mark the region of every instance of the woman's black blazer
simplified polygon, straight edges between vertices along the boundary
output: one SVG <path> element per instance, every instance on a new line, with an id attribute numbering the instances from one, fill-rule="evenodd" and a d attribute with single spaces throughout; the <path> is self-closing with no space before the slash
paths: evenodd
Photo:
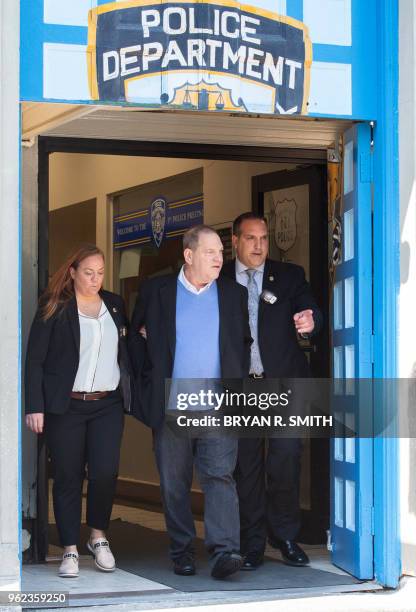
<path id="1" fill-rule="evenodd" d="M 63 414 L 68 410 L 71 393 L 79 365 L 80 337 L 80 327 L 76 300 L 74 296 L 67 304 L 46 321 L 42 320 L 41 309 L 39 308 L 32 324 L 29 337 L 26 357 L 25 378 L 25 404 L 26 414 L 35 413 L 48 413 Z M 120 387 L 125 412 L 132 412 L 134 395 L 132 387 L 133 379 L 127 347 L 127 338 L 128 322 L 125 311 L 123 299 L 117 294 L 102 290 L 100 295 L 113 319 L 119 333 L 118 358 L 120 370 Z"/>

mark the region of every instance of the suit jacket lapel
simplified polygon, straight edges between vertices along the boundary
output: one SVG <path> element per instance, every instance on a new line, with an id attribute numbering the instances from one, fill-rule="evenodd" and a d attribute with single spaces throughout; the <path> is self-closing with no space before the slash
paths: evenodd
<path id="1" fill-rule="evenodd" d="M 164 323 L 167 327 L 168 341 L 173 360 L 175 354 L 176 338 L 176 309 L 177 287 L 177 276 L 173 276 L 164 286 L 160 288 L 160 292 L 161 308 L 164 315 Z"/>
<path id="2" fill-rule="evenodd" d="M 222 269 L 222 274 L 227 277 L 233 279 L 231 280 L 236 280 L 236 261 L 234 258 L 232 261 L 228 262 L 225 263 Z"/>
<path id="3" fill-rule="evenodd" d="M 114 322 L 119 333 L 119 336 L 121 331 L 124 326 L 124 322 L 122 318 L 122 314 L 119 309 L 112 301 L 108 296 L 100 292 L 100 296 L 104 303 Z"/>
<path id="4" fill-rule="evenodd" d="M 227 343 L 225 336 L 227 328 L 226 320 L 227 313 L 228 311 L 226 303 L 226 293 L 225 284 L 220 276 L 217 280 L 218 303 L 219 315 L 219 343 L 220 355 L 222 356 Z"/>
<path id="5" fill-rule="evenodd" d="M 76 348 L 79 354 L 80 346 L 80 328 L 79 321 L 77 304 L 75 296 L 69 301 L 67 308 L 67 314 L 70 324 L 73 335 Z"/>

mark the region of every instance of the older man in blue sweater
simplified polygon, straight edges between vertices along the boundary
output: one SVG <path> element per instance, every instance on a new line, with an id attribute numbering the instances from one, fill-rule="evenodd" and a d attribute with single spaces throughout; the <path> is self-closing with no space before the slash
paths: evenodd
<path id="1" fill-rule="evenodd" d="M 165 424 L 165 379 L 173 379 L 172 388 L 181 379 L 197 379 L 242 378 L 248 374 L 251 339 L 249 325 L 246 289 L 228 279 L 218 278 L 223 262 L 223 246 L 217 233 L 210 227 L 202 225 L 191 228 L 183 237 L 185 263 L 179 274 L 149 280 L 142 286 L 133 317 L 130 347 L 137 374 L 139 405 L 138 418 L 153 428 L 156 459 L 160 475 L 162 496 L 168 532 L 171 540 L 170 551 L 175 573 L 182 575 L 192 575 L 196 572 L 193 543 L 195 530 L 190 501 L 194 464 L 205 499 L 204 519 L 205 525 L 205 543 L 211 558 L 213 578 L 222 579 L 238 571 L 243 563 L 240 553 L 238 499 L 233 474 L 237 457 L 237 440 L 222 435 L 194 438 L 178 435 Z M 138 332 L 144 325 L 146 332 L 145 341 Z"/>

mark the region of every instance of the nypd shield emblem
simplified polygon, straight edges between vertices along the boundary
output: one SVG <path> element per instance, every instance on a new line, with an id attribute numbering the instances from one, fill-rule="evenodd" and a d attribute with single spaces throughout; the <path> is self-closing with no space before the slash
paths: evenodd
<path id="1" fill-rule="evenodd" d="M 275 203 L 275 240 L 277 247 L 283 251 L 287 251 L 294 246 L 297 237 L 296 214 L 297 205 L 295 199 L 284 199 Z"/>
<path id="2" fill-rule="evenodd" d="M 153 237 L 156 245 L 159 248 L 163 238 L 164 234 L 166 218 L 166 200 L 163 198 L 158 198 L 152 201 L 150 208 L 151 224 Z"/>

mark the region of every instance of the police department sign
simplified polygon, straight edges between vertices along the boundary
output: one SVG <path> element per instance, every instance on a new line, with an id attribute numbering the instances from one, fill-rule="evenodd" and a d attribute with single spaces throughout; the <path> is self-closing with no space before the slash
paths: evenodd
<path id="1" fill-rule="evenodd" d="M 258 8 L 240 4 L 230 0 L 197 2 L 178 0 L 174 2 L 150 3 L 143 0 L 128 0 L 99 6 L 89 12 L 89 80 L 92 97 L 97 100 L 112 101 L 126 101 L 151 106 L 158 105 L 201 110 L 230 110 L 298 114 L 307 112 L 310 67 L 312 59 L 311 44 L 306 26 L 302 22 Z"/>

